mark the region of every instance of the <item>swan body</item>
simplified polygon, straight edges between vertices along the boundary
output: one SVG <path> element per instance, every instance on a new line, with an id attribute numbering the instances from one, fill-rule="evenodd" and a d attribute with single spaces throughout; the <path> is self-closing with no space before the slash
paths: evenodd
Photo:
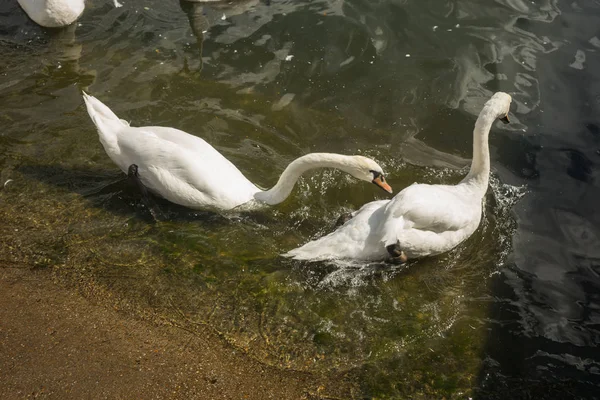
<path id="1" fill-rule="evenodd" d="M 84 0 L 18 0 L 18 2 L 31 19 L 38 24 L 45 27 L 63 27 L 71 24 L 77 20 L 84 10 Z"/>
<path id="2" fill-rule="evenodd" d="M 64 27 L 69 25 L 76 21 L 84 11 L 85 7 L 84 0 L 18 0 L 19 4 L 31 19 L 39 25 L 50 28 Z M 116 8 L 123 6 L 117 0 L 113 0 L 113 3 Z"/>
<path id="3" fill-rule="evenodd" d="M 83 93 L 88 113 L 97 128 L 100 141 L 109 157 L 122 171 L 127 172 L 130 165 L 137 165 L 140 179 L 148 189 L 174 203 L 195 209 L 209 209 L 228 210 L 252 201 L 262 202 L 271 205 L 280 203 L 288 197 L 301 174 L 309 169 L 320 168 L 337 168 L 349 173 L 359 179 L 372 182 L 391 193 L 391 189 L 385 181 L 381 167 L 373 160 L 360 156 L 349 156 L 327 153 L 311 153 L 294 160 L 283 172 L 277 184 L 271 190 L 263 191 L 247 179 L 234 165 L 203 139 L 174 128 L 156 126 L 132 127 L 125 121 L 120 119 L 105 105 L 94 97 Z"/>
<path id="4" fill-rule="evenodd" d="M 488 142 L 488 135 L 494 121 L 498 118 L 507 116 L 511 101 L 510 95 L 498 91 L 487 101 L 478 118 L 474 128 L 473 158 L 470 171 L 466 177 L 456 185 L 443 185 L 415 184 L 407 187 L 390 200 L 375 201 L 367 204 L 354 213 L 352 218 L 331 234 L 309 242 L 298 248 L 288 252 L 284 256 L 302 260 L 350 259 L 363 260 L 382 260 L 390 256 L 392 247 L 403 253 L 403 260 L 443 253 L 450 250 L 471 236 L 479 225 L 482 213 L 483 199 L 488 187 L 490 164 Z"/>

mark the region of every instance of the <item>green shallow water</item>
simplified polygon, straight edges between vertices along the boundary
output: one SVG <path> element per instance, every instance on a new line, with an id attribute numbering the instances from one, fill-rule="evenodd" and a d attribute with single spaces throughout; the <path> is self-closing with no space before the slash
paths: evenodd
<path id="1" fill-rule="evenodd" d="M 208 328 L 260 361 L 284 368 L 349 377 L 361 388 L 356 397 L 399 398 L 467 398 L 481 383 L 490 330 L 503 320 L 489 318 L 490 307 L 500 301 L 489 284 L 515 262 L 510 248 L 517 228 L 512 208 L 526 192 L 526 183 L 537 175 L 523 135 L 530 114 L 539 110 L 539 89 L 535 76 L 535 57 L 561 44 L 525 31 L 526 20 L 550 25 L 559 12 L 554 2 L 525 3 L 510 1 L 483 5 L 467 1 L 391 1 L 251 2 L 201 10 L 173 1 L 139 1 L 114 10 L 109 0 L 91 3 L 75 28 L 52 32 L 33 25 L 16 5 L 1 5 L 0 66 L 0 177 L 5 185 L 0 191 L 1 264 L 52 268 L 57 275 L 121 308 L 173 322 L 198 333 Z M 494 171 L 481 226 L 473 237 L 448 254 L 395 267 L 382 264 L 306 263 L 284 259 L 278 255 L 330 231 L 339 214 L 386 195 L 375 187 L 330 170 L 305 175 L 289 199 L 280 206 L 222 214 L 187 210 L 161 201 L 168 220 L 153 224 L 122 175 L 104 153 L 81 100 L 80 90 L 91 92 L 133 125 L 174 126 L 206 139 L 258 184 L 268 188 L 291 160 L 312 150 L 364 154 L 379 160 L 396 192 L 413 182 L 456 183 L 464 176 L 471 151 L 471 129 L 481 105 L 497 89 L 514 95 L 513 125 L 494 127 L 491 141 Z"/>
<path id="2" fill-rule="evenodd" d="M 313 236 L 327 232 L 336 220 L 332 214 L 315 215 L 299 202 L 310 202 L 314 194 L 309 181 L 300 185 L 307 191 L 281 208 L 222 216 L 210 213 L 193 212 L 166 205 L 172 220 L 151 225 L 143 209 L 136 210 L 137 200 L 117 173 L 109 170 L 71 169 L 45 164 L 28 164 L 11 171 L 12 180 L 3 191 L 2 219 L 9 228 L 3 236 L 3 264 L 24 263 L 53 269 L 88 292 L 101 291 L 100 296 L 119 307 L 143 315 L 150 313 L 200 333 L 208 326 L 236 347 L 273 366 L 320 373 L 347 374 L 359 380 L 366 394 L 452 394 L 469 392 L 478 370 L 485 329 L 486 281 L 506 257 L 507 243 L 497 240 L 497 234 L 507 242 L 512 223 L 506 206 L 499 206 L 490 194 L 490 214 L 480 232 L 459 248 L 446 256 L 412 263 L 407 267 L 392 267 L 381 264 L 309 264 L 282 259 L 279 254 Z M 414 176 L 441 182 L 454 182 L 460 178 L 458 171 L 435 177 L 436 170 L 404 166 Z M 310 180 L 335 181 L 341 174 L 328 172 L 314 175 Z M 349 205 L 335 205 L 336 210 L 343 211 Z"/>

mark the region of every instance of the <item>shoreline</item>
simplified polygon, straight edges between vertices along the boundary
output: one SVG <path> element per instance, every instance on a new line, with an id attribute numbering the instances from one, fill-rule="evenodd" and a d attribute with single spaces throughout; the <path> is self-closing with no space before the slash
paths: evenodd
<path id="1" fill-rule="evenodd" d="M 282 369 L 266 365 L 228 345 L 226 341 L 209 332 L 201 336 L 184 329 L 137 318 L 103 304 L 101 298 L 88 298 L 55 277 L 51 269 L 0 266 L 0 391 L 6 399 L 35 397 L 56 398 L 85 398 L 256 399 L 345 399 L 354 397 L 355 384 L 343 378 Z"/>

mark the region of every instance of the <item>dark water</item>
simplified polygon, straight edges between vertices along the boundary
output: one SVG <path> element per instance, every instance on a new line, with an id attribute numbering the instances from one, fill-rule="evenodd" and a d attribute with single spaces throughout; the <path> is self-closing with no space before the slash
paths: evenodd
<path id="1" fill-rule="evenodd" d="M 115 10 L 111 1 L 90 2 L 77 25 L 65 30 L 44 30 L 32 24 L 14 1 L 0 3 L 0 179 L 0 205 L 2 262 L 49 268 L 128 310 L 146 315 L 150 312 L 190 327 L 207 326 L 265 363 L 312 372 L 350 376 L 360 387 L 360 396 L 398 398 L 595 398 L 600 385 L 600 216 L 598 212 L 600 143 L 600 3 L 596 1 L 358 1 L 251 1 L 202 8 L 174 1 L 136 1 Z M 314 150 L 366 154 L 380 161 L 396 191 L 413 182 L 459 182 L 470 157 L 472 125 L 482 105 L 493 92 L 503 90 L 514 96 L 510 126 L 494 126 L 490 141 L 494 173 L 482 225 L 472 238 L 447 255 L 397 268 L 381 265 L 305 264 L 283 260 L 277 255 L 329 231 L 338 214 L 385 195 L 373 187 L 330 170 L 307 175 L 285 204 L 272 208 L 224 215 L 189 211 L 163 203 L 170 220 L 152 225 L 136 197 L 102 149 L 82 103 L 80 89 L 89 91 L 134 125 L 170 125 L 204 137 L 234 162 L 251 180 L 268 187 L 291 159 Z"/>

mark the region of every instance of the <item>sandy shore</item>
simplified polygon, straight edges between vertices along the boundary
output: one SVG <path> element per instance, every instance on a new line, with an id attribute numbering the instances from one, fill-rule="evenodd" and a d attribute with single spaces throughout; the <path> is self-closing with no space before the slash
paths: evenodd
<path id="1" fill-rule="evenodd" d="M 351 384 L 335 378 L 279 369 L 264 365 L 231 347 L 221 339 L 211 334 L 199 336 L 178 328 L 139 320 L 103 305 L 101 301 L 85 298 L 74 290 L 55 280 L 50 271 L 0 266 L 0 391 L 3 399 L 42 398 L 70 399 L 99 398 L 148 399 L 152 398 L 187 399 L 327 399 L 352 397 Z"/>

